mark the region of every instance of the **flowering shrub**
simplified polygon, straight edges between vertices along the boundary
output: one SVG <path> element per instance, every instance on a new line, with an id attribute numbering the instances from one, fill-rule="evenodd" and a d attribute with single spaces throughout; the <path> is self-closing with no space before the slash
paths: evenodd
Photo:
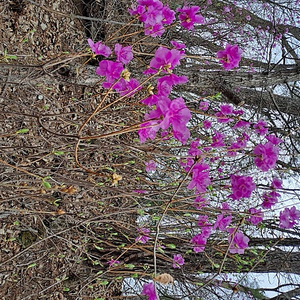
<path id="1" fill-rule="evenodd" d="M 194 221 L 197 227 L 190 239 L 190 245 L 194 253 L 202 253 L 209 242 L 209 238 L 217 233 L 227 237 L 228 252 L 232 254 L 243 254 L 248 247 L 250 239 L 242 230 L 245 223 L 257 226 L 263 221 L 265 215 L 263 211 L 274 207 L 280 196 L 278 190 L 283 187 L 280 178 L 273 178 L 269 191 L 260 192 L 259 179 L 263 171 L 265 178 L 271 177 L 269 171 L 275 169 L 280 150 L 278 145 L 283 141 L 274 135 L 268 135 L 268 124 L 262 120 L 255 122 L 246 121 L 245 113 L 241 108 L 225 103 L 216 106 L 206 100 L 199 102 L 199 115 L 205 116 L 199 129 L 191 130 L 193 113 L 186 103 L 183 97 L 172 98 L 172 90 L 176 85 L 188 83 L 188 77 L 176 75 L 176 71 L 187 57 L 184 44 L 179 42 L 172 41 L 170 45 L 158 46 L 146 69 L 140 71 L 145 76 L 143 81 L 131 78 L 128 70 L 123 66 L 128 64 L 128 69 L 134 57 L 133 47 L 116 44 L 115 49 L 116 60 L 101 60 L 95 73 L 106 78 L 102 85 L 109 92 L 114 89 L 122 98 L 134 96 L 143 98 L 139 101 L 145 110 L 143 119 L 138 125 L 139 143 L 146 143 L 149 139 L 157 143 L 168 143 L 182 149 L 172 162 L 176 178 L 181 181 L 178 189 L 185 189 L 185 194 L 195 195 L 192 205 Z M 146 36 L 159 37 L 165 32 L 165 26 L 173 23 L 178 12 L 177 17 L 181 26 L 188 30 L 193 30 L 195 25 L 206 23 L 197 6 L 184 6 L 174 11 L 158 0 L 138 0 L 136 5 L 129 9 L 129 13 L 144 23 L 144 32 Z M 157 251 L 164 252 L 162 245 L 164 239 L 160 240 L 159 227 L 174 199 L 164 204 L 164 212 L 159 219 L 156 215 L 154 221 L 159 220 L 156 226 L 140 227 L 135 242 L 148 245 L 154 241 L 154 261 Z M 217 52 L 216 56 L 225 70 L 237 68 L 241 59 L 242 51 L 237 45 L 227 44 L 225 49 Z M 279 224 L 280 228 L 291 228 L 299 221 L 300 211 L 293 207 L 280 212 Z M 101 54 L 109 58 L 109 48 L 100 42 L 94 43 L 88 40 L 91 50 L 96 54 Z M 153 300 L 157 299 L 154 282 L 143 285 L 142 294 Z M 172 266 L 176 269 L 183 268 L 185 261 L 181 254 L 174 254 Z M 206 209 L 214 196 L 220 199 L 220 205 L 212 212 Z M 156 170 L 156 163 L 151 160 L 145 163 L 145 169 L 148 173 Z M 252 203 L 253 195 L 260 201 L 256 206 Z M 231 208 L 226 201 L 237 200 Z M 145 190 L 134 190 L 135 193 L 144 194 Z M 117 261 L 111 260 L 108 265 L 115 266 Z M 243 164 L 252 166 L 243 169 Z M 137 91 L 144 92 L 142 97 Z M 265 138 L 268 142 L 261 142 Z M 158 232 L 154 238 L 154 231 Z"/>

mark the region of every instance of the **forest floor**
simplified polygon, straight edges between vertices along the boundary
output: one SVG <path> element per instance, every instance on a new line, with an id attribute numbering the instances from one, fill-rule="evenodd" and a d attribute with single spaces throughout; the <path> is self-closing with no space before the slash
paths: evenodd
<path id="1" fill-rule="evenodd" d="M 135 219 L 130 214 L 131 203 L 130 190 L 130 171 L 127 167 L 131 158 L 126 147 L 132 138 L 129 133 L 100 140 L 88 140 L 78 143 L 76 136 L 80 127 L 97 107 L 100 98 L 101 92 L 100 88 L 76 84 L 76 70 L 81 70 L 87 55 L 77 56 L 87 50 L 87 35 L 102 39 L 106 31 L 112 31 L 114 27 L 101 24 L 94 30 L 79 19 L 67 17 L 72 14 L 87 15 L 87 9 L 81 1 L 63 0 L 34 1 L 12 0 L 0 2 L 0 123 L 0 299 L 71 299 L 119 299 L 122 282 L 122 278 L 107 280 L 108 262 L 114 254 L 115 248 L 111 247 L 111 252 L 101 252 L 103 242 L 107 247 L 112 236 L 117 235 L 117 227 L 129 231 Z M 121 106 L 107 109 L 97 119 L 89 121 L 82 129 L 82 135 L 88 136 L 119 129 L 118 125 L 123 119 L 136 121 L 139 116 L 129 109 L 121 110 Z M 108 18 L 120 8 L 120 1 L 89 1 L 88 16 Z M 119 215 L 122 210 L 127 210 L 129 215 Z"/>

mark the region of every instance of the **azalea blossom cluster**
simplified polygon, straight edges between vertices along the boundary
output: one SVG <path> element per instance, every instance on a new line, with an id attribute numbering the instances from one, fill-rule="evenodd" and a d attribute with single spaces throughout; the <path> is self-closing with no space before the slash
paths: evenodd
<path id="1" fill-rule="evenodd" d="M 145 35 L 149 35 L 153 37 L 160 36 L 165 32 L 165 26 L 172 24 L 175 19 L 175 11 L 170 9 L 168 5 L 164 5 L 161 1 L 157 0 L 137 0 L 137 6 L 133 5 L 129 12 L 132 15 L 137 15 L 140 21 L 144 23 Z M 178 17 L 181 22 L 181 25 L 188 30 L 194 30 L 194 24 L 204 24 L 204 20 L 203 16 L 199 12 L 200 8 L 197 6 L 186 6 L 186 5 L 182 8 L 178 8 L 179 15 Z"/>

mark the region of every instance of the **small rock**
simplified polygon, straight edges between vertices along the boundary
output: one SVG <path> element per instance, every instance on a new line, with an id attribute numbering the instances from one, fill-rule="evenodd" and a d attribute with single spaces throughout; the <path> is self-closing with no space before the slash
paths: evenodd
<path id="1" fill-rule="evenodd" d="M 43 29 L 41 30 L 45 30 L 47 27 L 47 25 L 43 23 L 39 26 Z"/>

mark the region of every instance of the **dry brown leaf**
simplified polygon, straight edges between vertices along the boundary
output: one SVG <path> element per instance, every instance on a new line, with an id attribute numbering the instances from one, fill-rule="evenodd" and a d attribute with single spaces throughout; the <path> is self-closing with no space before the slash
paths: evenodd
<path id="1" fill-rule="evenodd" d="M 118 181 L 122 179 L 122 176 L 115 173 L 112 175 L 112 185 L 114 186 L 118 184 Z"/>
<path id="2" fill-rule="evenodd" d="M 164 273 L 163 274 L 156 276 L 153 280 L 160 283 L 165 284 L 172 284 L 174 283 L 174 279 L 170 274 Z"/>

